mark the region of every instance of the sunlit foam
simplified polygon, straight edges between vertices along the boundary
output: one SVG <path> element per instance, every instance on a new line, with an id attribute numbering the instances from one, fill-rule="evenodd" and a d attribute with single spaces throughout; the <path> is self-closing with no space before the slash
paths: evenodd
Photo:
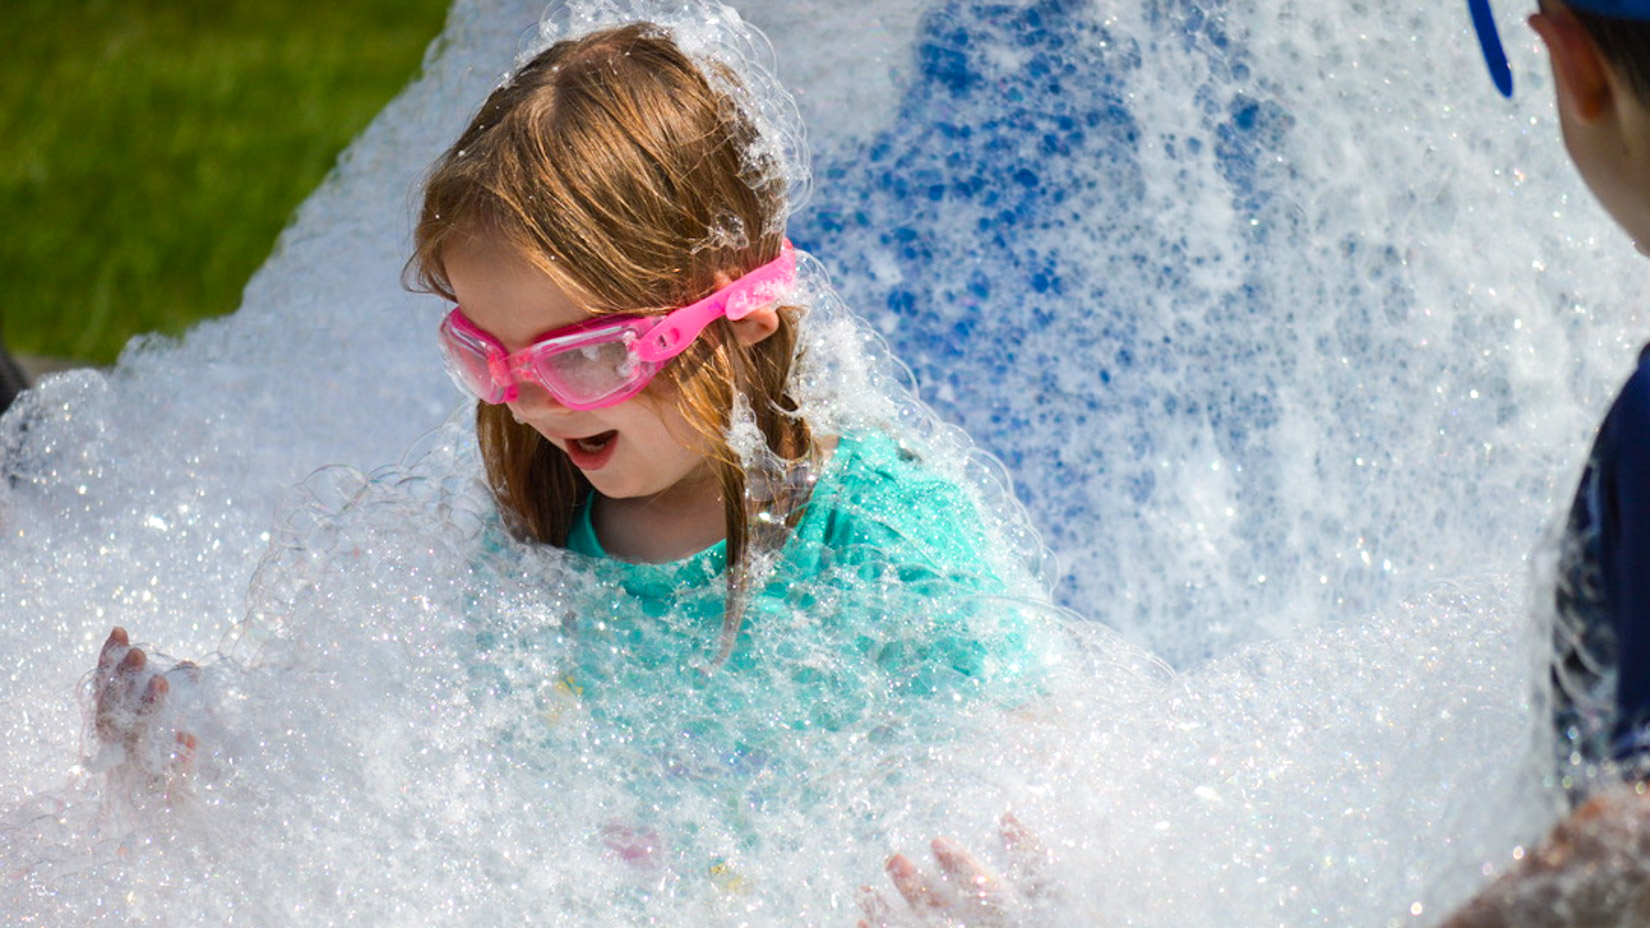
<path id="1" fill-rule="evenodd" d="M 61 375 L 38 388 L 0 424 L 0 645 L 11 660 L 0 678 L 0 908 L 27 924 L 370 924 L 625 923 L 642 912 L 684 923 L 852 923 L 854 888 L 880 882 L 881 858 L 945 830 L 990 853 L 997 814 L 1010 806 L 1055 849 L 1058 924 L 1099 915 L 1140 924 L 1424 924 L 1499 869 L 1551 818 L 1532 748 L 1529 554 L 1564 503 L 1589 434 L 1645 332 L 1646 269 L 1581 188 L 1562 153 L 1535 42 L 1506 23 L 1521 91 L 1511 104 L 1491 92 L 1461 10 L 1181 2 L 1065 4 L 750 5 L 808 122 L 815 191 L 791 231 L 914 376 L 915 392 L 1002 462 L 1000 469 L 911 403 L 868 332 L 829 312 L 815 331 L 873 351 L 822 358 L 813 403 L 844 422 L 905 414 L 915 440 L 986 489 L 1011 484 L 1055 557 L 1045 568 L 1089 643 L 1023 721 L 948 719 L 948 735 L 867 751 L 855 732 L 798 746 L 818 772 L 739 821 L 681 791 L 654 835 L 634 813 L 635 750 L 573 735 L 555 751 L 502 738 L 524 718 L 579 710 L 554 673 L 563 641 L 542 633 L 583 580 L 550 551 L 508 550 L 560 584 L 504 582 L 466 554 L 488 513 L 464 423 L 432 342 L 439 301 L 401 292 L 410 189 L 531 35 L 537 4 L 459 2 L 420 79 L 383 113 L 301 211 L 234 314 L 175 341 L 134 343 L 114 370 Z M 90 756 L 74 691 L 113 623 L 179 657 L 213 658 L 194 721 L 210 739 L 194 804 L 169 812 L 116 796 Z M 454 631 L 454 605 L 478 598 L 520 645 L 487 667 L 507 683 L 478 696 L 476 642 Z M 735 848 L 755 833 L 763 856 L 703 854 L 648 870 L 629 861 L 680 852 L 691 822 L 695 848 Z M 875 384 L 851 407 L 828 406 L 845 382 Z M 1012 502 L 987 507 L 1019 532 Z"/>

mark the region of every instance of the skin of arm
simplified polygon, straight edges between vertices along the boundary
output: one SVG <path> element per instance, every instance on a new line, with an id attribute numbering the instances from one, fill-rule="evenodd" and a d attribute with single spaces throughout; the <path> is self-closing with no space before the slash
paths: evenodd
<path id="1" fill-rule="evenodd" d="M 1443 924 L 1444 928 L 1607 928 L 1650 924 L 1650 787 L 1642 782 L 1618 786 L 1595 796 L 1558 824 L 1544 841 Z"/>

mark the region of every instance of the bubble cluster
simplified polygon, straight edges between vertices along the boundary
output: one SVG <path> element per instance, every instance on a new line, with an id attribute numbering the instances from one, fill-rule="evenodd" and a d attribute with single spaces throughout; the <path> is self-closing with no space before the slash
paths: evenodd
<path id="1" fill-rule="evenodd" d="M 946 2 L 928 8 L 918 26 L 901 118 L 872 137 L 821 154 L 818 183 L 833 196 L 803 217 L 796 236 L 833 262 L 848 300 L 885 335 L 929 401 L 1003 460 L 1061 563 L 1061 599 L 1185 666 L 1253 641 L 1355 617 L 1461 571 L 1517 567 L 1561 505 L 1591 428 L 1631 356 L 1631 328 L 1645 271 L 1628 248 L 1575 249 L 1577 228 L 1598 243 L 1621 242 L 1602 211 L 1591 211 L 1560 144 L 1540 72 L 1512 110 L 1483 90 L 1482 64 L 1452 10 L 1389 24 L 1386 10 L 1309 10 L 1292 3 L 1163 2 L 1139 6 Z"/>
<path id="2" fill-rule="evenodd" d="M 1533 688 L 1541 657 L 1525 620 L 1544 595 L 1525 562 L 1569 494 L 1589 431 L 1636 352 L 1646 274 L 1565 162 L 1533 40 L 1510 45 L 1521 93 L 1511 104 L 1493 95 L 1459 10 L 1209 0 L 751 4 L 741 12 L 684 2 L 536 4 L 459 0 L 418 81 L 384 111 L 299 212 L 234 314 L 177 339 L 136 341 L 115 368 L 50 378 L 0 420 L 0 907 L 11 921 L 39 925 L 853 924 L 857 887 L 883 884 L 882 860 L 948 833 L 1000 866 L 997 818 L 1010 809 L 1048 845 L 1053 892 L 1033 902 L 1032 924 L 1433 924 L 1484 880 L 1507 870 L 1555 817 Z M 501 530 L 476 457 L 471 414 L 444 379 L 433 338 L 441 301 L 399 289 L 417 181 L 518 52 L 641 12 L 670 29 L 697 60 L 727 65 L 766 143 L 764 169 L 789 192 L 791 236 L 804 251 L 795 301 L 807 310 L 794 395 L 821 434 L 891 431 L 981 514 L 1006 594 L 985 607 L 932 578 L 917 589 L 876 581 L 876 552 L 857 551 L 806 596 L 751 616 L 749 646 L 807 674 L 715 674 L 716 636 L 701 634 L 725 592 L 714 584 L 639 624 L 613 581 L 566 551 L 518 543 Z M 159 671 L 190 658 L 149 749 L 164 764 L 168 731 L 198 736 L 186 796 L 114 780 L 90 732 L 96 652 L 114 624 L 127 627 Z M 844 646 L 830 620 L 847 600 L 885 616 L 883 643 L 1004 641 L 1035 624 L 1066 626 L 1071 640 L 1006 720 L 996 698 L 953 713 L 927 696 L 971 693 L 945 668 L 894 679 Z M 613 634 L 613 653 L 582 654 L 581 621 Z M 760 493 L 817 476 L 775 471 Z M 818 152 L 817 199 L 807 203 L 809 146 Z M 1537 883 L 1530 905 L 1571 887 Z"/>

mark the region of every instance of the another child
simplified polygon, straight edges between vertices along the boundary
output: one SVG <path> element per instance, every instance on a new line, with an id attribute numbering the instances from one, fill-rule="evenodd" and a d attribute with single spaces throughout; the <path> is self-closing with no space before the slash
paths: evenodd
<path id="1" fill-rule="evenodd" d="M 1558 567 L 1552 698 L 1558 780 L 1580 805 L 1539 848 L 1446 923 L 1451 926 L 1642 924 L 1650 906 L 1650 802 L 1645 777 L 1650 774 L 1650 352 L 1646 352 L 1602 423 L 1569 515 Z M 1594 195 L 1645 255 L 1650 256 L 1650 3 L 1645 0 L 1544 0 L 1529 22 L 1545 43 L 1553 71 L 1557 107 L 1567 151 Z M 1491 71 L 1503 93 L 1511 95 L 1511 77 L 1485 0 L 1473 0 L 1473 14 Z"/>

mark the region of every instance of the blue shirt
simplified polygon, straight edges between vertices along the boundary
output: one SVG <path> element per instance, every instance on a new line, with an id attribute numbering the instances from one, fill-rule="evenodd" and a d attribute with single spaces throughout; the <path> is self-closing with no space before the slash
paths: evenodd
<path id="1" fill-rule="evenodd" d="M 1579 793 L 1599 771 L 1613 769 L 1635 777 L 1650 773 L 1650 349 L 1645 349 L 1635 374 L 1625 384 L 1601 426 L 1571 509 L 1560 555 L 1555 634 L 1556 657 L 1552 673 L 1560 777 L 1567 789 Z"/>

